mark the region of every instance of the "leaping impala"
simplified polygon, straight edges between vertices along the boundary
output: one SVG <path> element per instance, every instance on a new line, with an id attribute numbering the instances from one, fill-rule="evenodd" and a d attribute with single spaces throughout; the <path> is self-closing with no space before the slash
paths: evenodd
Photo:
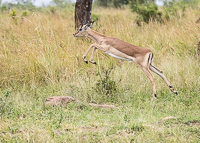
<path id="1" fill-rule="evenodd" d="M 82 58 L 87 64 L 86 56 L 92 48 L 93 50 L 89 62 L 96 64 L 96 63 L 93 59 L 94 53 L 96 49 L 98 49 L 111 56 L 115 58 L 116 58 L 128 61 L 134 61 L 143 71 L 150 80 L 152 85 L 153 93 L 153 98 L 156 99 L 156 94 L 155 81 L 154 77 L 151 73 L 150 70 L 159 75 L 165 82 L 171 91 L 175 94 L 177 94 L 177 93 L 170 84 L 161 70 L 160 70 L 153 65 L 153 54 L 151 50 L 149 49 L 138 47 L 129 43 L 125 42 L 120 39 L 113 37 L 109 37 L 96 32 L 97 31 L 92 30 L 91 28 L 94 22 L 90 22 L 90 23 L 81 26 L 74 35 L 74 37 L 82 37 L 84 36 L 89 38 L 96 42 L 95 43 L 91 45 Z"/>

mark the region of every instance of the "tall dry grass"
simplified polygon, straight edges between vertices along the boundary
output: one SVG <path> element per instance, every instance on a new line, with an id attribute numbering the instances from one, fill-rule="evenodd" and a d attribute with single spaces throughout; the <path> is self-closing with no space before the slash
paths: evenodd
<path id="1" fill-rule="evenodd" d="M 112 73 L 113 80 L 117 81 L 121 78 L 121 82 L 118 83 L 119 87 L 131 88 L 138 92 L 146 90 L 151 93 L 150 83 L 143 73 L 132 63 L 127 63 L 123 61 L 116 60 L 98 51 L 95 55 L 95 59 L 98 65 L 97 66 L 90 64 L 86 66 L 81 57 L 92 42 L 93 41 L 82 38 L 76 39 L 71 35 L 74 33 L 74 15 L 73 11 L 63 12 L 57 10 L 56 14 L 51 14 L 36 12 L 28 12 L 28 16 L 22 19 L 18 11 L 15 19 L 6 14 L 1 14 L 0 25 L 0 48 L 0 89 L 13 88 L 41 86 L 58 83 L 65 83 L 83 87 L 94 86 L 96 79 L 95 71 L 101 70 L 101 66 L 108 67 L 112 64 L 115 67 Z M 166 76 L 174 87 L 179 89 L 186 88 L 197 88 L 200 83 L 199 71 L 200 69 L 199 58 L 197 52 L 197 45 L 200 37 L 199 30 L 200 25 L 195 23 L 198 17 L 199 12 L 195 10 L 189 9 L 186 12 L 186 16 L 179 19 L 174 18 L 173 20 L 163 23 L 155 22 L 151 22 L 140 27 L 137 26 L 134 20 L 135 14 L 131 13 L 128 9 L 121 10 L 113 9 L 96 9 L 92 12 L 99 16 L 99 20 L 94 24 L 93 29 L 106 35 L 120 38 L 135 45 L 151 49 L 154 53 L 154 62 L 157 67 L 164 71 Z M 158 90 L 166 88 L 164 82 L 156 74 L 156 85 Z"/>
<path id="2" fill-rule="evenodd" d="M 200 118 L 199 96 L 200 74 L 200 60 L 198 56 L 199 26 L 195 22 L 200 13 L 198 10 L 190 9 L 186 11 L 186 17 L 172 20 L 161 24 L 153 21 L 138 28 L 134 21 L 135 15 L 127 9 L 122 10 L 110 9 L 95 9 L 93 13 L 99 16 L 99 20 L 94 24 L 93 29 L 106 35 L 117 37 L 136 45 L 149 48 L 154 52 L 154 65 L 163 71 L 173 87 L 179 92 L 179 96 L 174 96 L 170 91 L 161 78 L 154 74 L 156 81 L 156 86 L 158 98 L 156 102 L 150 100 L 152 92 L 151 86 L 149 81 L 143 72 L 138 68 L 136 64 L 112 58 L 99 51 L 95 53 L 95 60 L 98 65 L 85 64 L 81 57 L 93 41 L 82 38 L 76 39 L 71 35 L 75 32 L 74 27 L 73 11 L 62 12 L 58 11 L 54 14 L 35 12 L 28 12 L 28 16 L 21 20 L 21 13 L 17 11 L 17 17 L 14 19 L 7 14 L 0 14 L 0 142 L 198 142 L 200 134 L 199 128 Z M 96 73 L 100 73 L 103 77 L 112 65 L 113 69 L 109 77 L 109 79 L 116 82 L 117 90 L 113 95 L 98 94 L 94 89 L 100 78 Z M 45 106 L 46 97 L 55 96 L 68 95 L 76 98 L 77 102 L 73 103 L 69 103 L 67 107 L 53 107 Z M 112 109 L 96 109 L 87 104 L 93 102 L 111 104 L 118 108 Z M 166 117 L 174 116 L 174 119 L 162 120 Z"/>

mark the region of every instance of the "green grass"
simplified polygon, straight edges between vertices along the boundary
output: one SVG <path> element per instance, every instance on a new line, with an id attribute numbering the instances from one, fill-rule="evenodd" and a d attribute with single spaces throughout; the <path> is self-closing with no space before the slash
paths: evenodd
<path id="1" fill-rule="evenodd" d="M 28 12 L 22 20 L 21 15 L 17 10 L 15 20 L 5 13 L 0 15 L 0 117 L 0 142 L 121 142 L 200 142 L 200 73 L 200 65 L 197 45 L 199 41 L 200 34 L 198 26 L 195 22 L 200 13 L 198 9 L 187 9 L 185 13 L 186 17 L 166 22 L 162 24 L 155 22 L 151 22 L 140 27 L 134 21 L 135 15 L 127 9 L 122 10 L 112 9 L 97 9 L 92 12 L 98 16 L 98 20 L 94 26 L 93 29 L 106 35 L 117 37 L 141 47 L 146 47 L 150 49 L 154 52 L 154 65 L 163 71 L 170 83 L 179 92 L 178 96 L 173 95 L 160 77 L 154 74 L 156 81 L 156 85 L 158 100 L 153 102 L 151 85 L 144 73 L 134 64 L 111 58 L 99 51 L 95 53 L 95 60 L 98 65 L 86 64 L 82 61 L 82 56 L 92 42 L 91 40 L 80 39 L 76 39 L 72 36 L 74 29 L 73 11 L 69 10 L 65 13 L 57 10 L 55 14 L 33 12 L 35 13 Z M 76 98 L 77 102 L 71 103 L 66 107 L 53 107 L 45 105 L 46 99 L 51 96 L 64 96 L 66 95 Z M 113 104 L 116 108 L 112 109 L 101 109 L 90 106 L 89 103 L 108 104 Z M 112 92 L 105 92 L 99 83 L 107 81 L 112 84 L 107 90 L 114 88 Z M 105 78 L 106 72 L 110 70 L 110 67 L 113 67 L 107 79 Z M 163 120 L 162 119 L 169 116 L 177 117 L 175 119 Z"/>
<path id="2" fill-rule="evenodd" d="M 1 91 L 1 97 L 2 97 L 0 106 L 1 114 L 0 141 L 3 142 L 66 142 L 145 142 L 199 142 L 200 134 L 200 108 L 199 103 L 200 99 L 199 95 L 199 91 L 179 91 L 179 95 L 177 96 L 172 95 L 167 89 L 163 95 L 163 91 L 158 92 L 162 95 L 155 103 L 150 95 L 146 93 L 138 93 L 134 94 L 134 91 L 130 90 L 127 92 L 122 91 L 112 96 L 119 97 L 114 100 L 105 102 L 114 105 L 118 108 L 110 109 L 103 109 L 95 108 L 87 104 L 87 102 L 77 101 L 75 104 L 71 103 L 66 107 L 57 107 L 45 106 L 44 102 L 47 97 L 54 95 L 67 95 L 65 90 L 68 86 L 62 84 L 56 88 L 51 86 L 43 88 L 39 87 L 28 92 L 26 91 L 16 92 L 11 90 L 9 91 Z M 85 90 L 90 94 L 89 89 L 82 89 L 77 88 L 72 94 L 72 96 L 85 96 L 82 91 Z M 173 116 L 177 118 L 163 121 L 162 119 L 168 116 Z"/>

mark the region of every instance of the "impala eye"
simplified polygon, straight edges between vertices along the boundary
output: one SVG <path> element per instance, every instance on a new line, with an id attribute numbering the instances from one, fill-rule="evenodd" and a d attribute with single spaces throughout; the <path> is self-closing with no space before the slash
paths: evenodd
<path id="1" fill-rule="evenodd" d="M 80 28 L 79 31 L 82 31 L 82 28 Z"/>

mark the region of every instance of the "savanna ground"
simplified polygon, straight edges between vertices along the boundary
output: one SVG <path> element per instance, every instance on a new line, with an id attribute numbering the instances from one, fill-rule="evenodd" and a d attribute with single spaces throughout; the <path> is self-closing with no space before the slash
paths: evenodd
<path id="1" fill-rule="evenodd" d="M 98 21 L 94 24 L 93 29 L 103 34 L 120 38 L 135 45 L 151 49 L 154 53 L 154 63 L 158 68 L 162 70 L 171 84 L 178 92 L 178 96 L 174 95 L 159 76 L 155 75 L 158 100 L 153 102 L 150 82 L 136 64 L 114 59 L 99 51 L 95 52 L 95 60 L 98 65 L 86 64 L 82 61 L 82 56 L 93 41 L 83 38 L 76 39 L 71 35 L 75 32 L 74 27 L 74 11 L 69 9 L 65 11 L 57 11 L 53 14 L 47 11 L 43 12 L 28 12 L 27 16 L 21 18 L 21 12 L 17 12 L 17 16 L 12 18 L 6 13 L 0 13 L 0 142 L 200 142 L 200 57 L 197 45 L 200 39 L 200 25 L 196 24 L 195 22 L 200 14 L 199 8 L 195 9 L 186 9 L 185 16 L 175 17 L 170 20 L 163 23 L 155 22 L 150 22 L 139 27 L 135 22 L 135 14 L 131 13 L 129 9 L 93 9 L 94 17 L 98 17 Z M 66 107 L 53 107 L 45 105 L 46 98 L 53 96 L 64 96 L 66 95 L 76 98 L 77 102 L 71 103 Z M 109 104 L 113 105 L 118 108 L 110 109 L 102 109 L 91 107 L 88 103 Z M 105 81 L 111 84 L 107 92 L 99 83 L 106 84 Z M 177 117 L 172 119 L 164 120 L 162 119 L 170 116 Z"/>

